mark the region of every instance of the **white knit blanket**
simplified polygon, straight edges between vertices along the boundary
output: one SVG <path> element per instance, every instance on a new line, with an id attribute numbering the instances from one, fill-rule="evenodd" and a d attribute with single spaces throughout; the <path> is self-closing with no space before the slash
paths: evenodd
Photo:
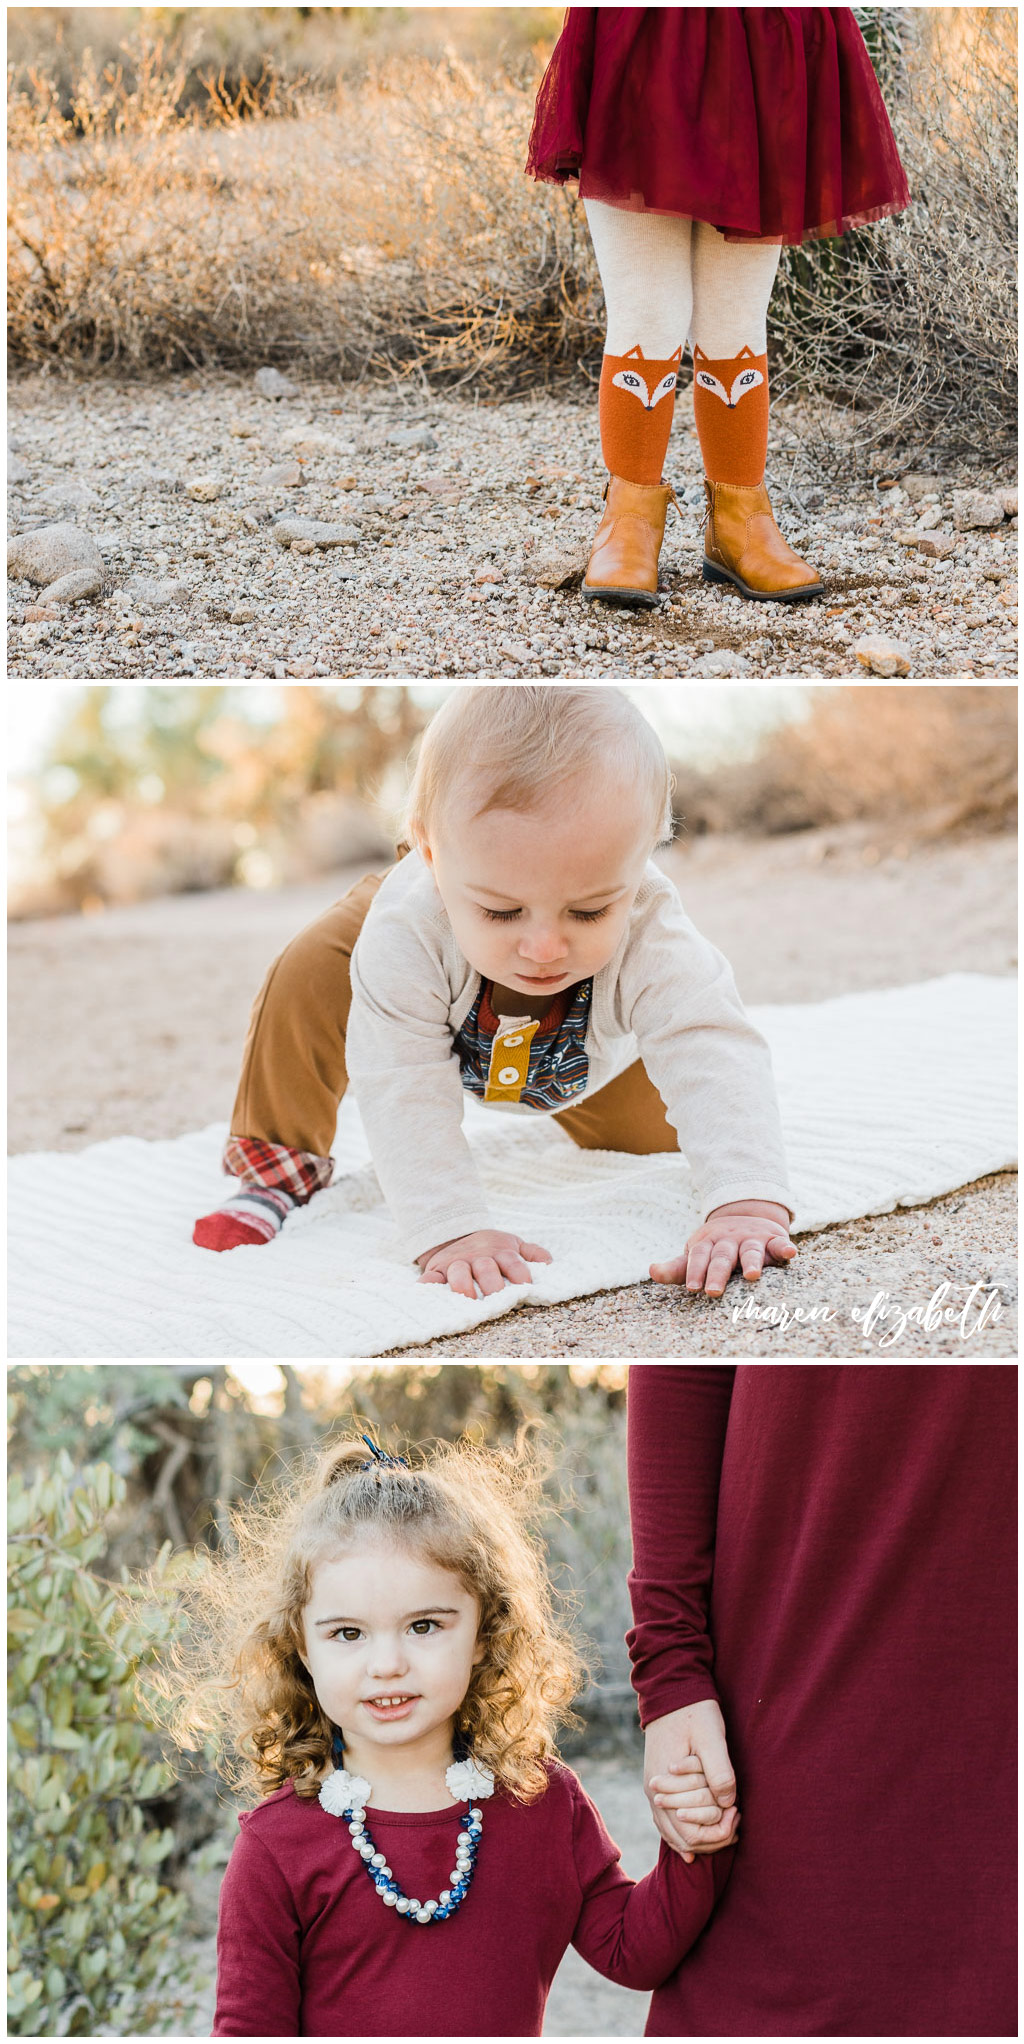
<path id="1" fill-rule="evenodd" d="M 548 1118 L 503 1117 L 469 1099 L 466 1123 L 499 1224 L 546 1245 L 555 1260 L 534 1268 L 534 1281 L 473 1302 L 419 1281 L 417 1269 L 398 1254 L 353 1101 L 346 1101 L 338 1121 L 335 1184 L 293 1215 L 273 1243 L 215 1255 L 191 1244 L 191 1224 L 231 1190 L 220 1171 L 224 1124 L 165 1142 L 118 1137 L 75 1154 L 31 1153 L 10 1160 L 9 1355 L 13 1358 L 366 1358 L 472 1328 L 528 1302 L 549 1304 L 644 1280 L 651 1261 L 679 1254 L 696 1217 L 688 1165 L 683 1155 L 634 1156 L 579 1150 Z M 799 1232 L 923 1202 L 1016 1162 L 1014 980 L 957 972 L 909 987 L 851 994 L 814 1004 L 762 1006 L 749 1011 L 771 1046 Z"/>

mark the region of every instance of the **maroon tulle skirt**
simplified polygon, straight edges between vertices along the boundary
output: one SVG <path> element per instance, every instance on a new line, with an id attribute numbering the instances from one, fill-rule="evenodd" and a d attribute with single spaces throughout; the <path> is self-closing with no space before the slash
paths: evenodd
<path id="1" fill-rule="evenodd" d="M 731 241 L 752 239 L 796 244 L 902 211 L 912 199 L 871 60 L 852 11 L 844 7 L 570 8 L 538 92 L 526 170 L 536 179 L 561 183 L 578 176 L 580 195 L 629 209 L 692 217 L 713 224 Z"/>

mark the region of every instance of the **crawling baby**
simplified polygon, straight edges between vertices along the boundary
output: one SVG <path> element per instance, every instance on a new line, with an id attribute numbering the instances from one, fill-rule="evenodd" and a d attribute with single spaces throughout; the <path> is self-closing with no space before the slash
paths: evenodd
<path id="1" fill-rule="evenodd" d="M 651 852 L 671 836 L 670 775 L 660 740 L 637 708 L 615 688 L 545 685 L 456 686 L 423 735 L 397 863 L 384 877 L 368 876 L 295 938 L 272 965 L 252 1010 L 224 1165 L 240 1186 L 224 1206 L 195 1223 L 193 1241 L 214 1251 L 271 1241 L 292 1209 L 330 1182 L 338 1102 L 352 1082 L 378 1177 L 405 1248 L 427 1281 L 473 1297 L 532 1280 L 529 1264 L 552 1260 L 544 1245 L 519 1239 L 490 1208 L 462 1128 L 465 1091 L 499 1111 L 550 1114 L 577 1145 L 639 1154 L 682 1149 L 690 1162 L 701 1219 L 673 1261 L 651 1265 L 651 1278 L 720 1296 L 735 1266 L 749 1279 L 797 1253 L 787 1231 L 793 1215 L 768 1046 L 744 1013 L 728 961 L 695 928 Z"/>

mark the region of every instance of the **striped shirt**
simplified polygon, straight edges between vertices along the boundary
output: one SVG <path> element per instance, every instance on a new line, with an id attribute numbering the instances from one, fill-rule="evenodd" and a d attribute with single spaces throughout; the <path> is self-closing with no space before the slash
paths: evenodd
<path id="1" fill-rule="evenodd" d="M 593 985 L 592 978 L 560 992 L 534 1032 L 528 1049 L 528 1075 L 514 1086 L 510 1096 L 525 1106 L 551 1111 L 570 1102 L 586 1091 L 589 1068 L 586 1040 Z M 463 1088 L 481 1098 L 495 1099 L 495 1089 L 487 1084 L 493 1063 L 492 1052 L 501 1024 L 491 1005 L 492 981 L 481 981 L 479 992 L 454 1041 Z"/>

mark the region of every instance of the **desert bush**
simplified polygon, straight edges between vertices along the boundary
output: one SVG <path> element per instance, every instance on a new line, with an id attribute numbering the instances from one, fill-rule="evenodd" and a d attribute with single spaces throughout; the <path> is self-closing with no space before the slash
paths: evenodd
<path id="1" fill-rule="evenodd" d="M 156 1870 L 174 1847 L 173 1832 L 146 1824 L 146 1806 L 162 1796 L 172 1776 L 163 1758 L 155 1757 L 134 1694 L 134 1673 L 158 1651 L 174 1623 L 153 1606 L 126 1613 L 91 1567 L 107 1546 L 106 1518 L 124 1502 L 125 1482 L 102 1462 L 78 1469 L 62 1449 L 47 1472 L 27 1481 L 16 1472 L 10 1486 L 8 1854 L 10 1879 L 8 2024 L 11 2034 L 93 2034 L 110 2024 L 114 2034 L 174 2032 L 189 2012 L 178 1968 L 171 1983 L 160 1975 L 187 1903 L 159 1882 Z M 167 1568 L 170 1542 L 157 1563 L 158 1576 Z"/>
<path id="2" fill-rule="evenodd" d="M 677 763 L 674 804 L 683 839 L 710 829 L 772 834 L 870 819 L 898 825 L 900 838 L 921 842 L 948 835 L 1011 830 L 1015 827 L 1017 791 L 1016 690 L 997 687 L 887 687 L 880 685 L 816 689 L 806 718 L 767 733 L 753 758 L 701 775 Z"/>
<path id="3" fill-rule="evenodd" d="M 1016 9 L 954 10 L 965 19 L 960 44 L 907 9 L 856 9 L 878 73 L 914 201 L 903 214 L 840 238 L 784 250 L 768 317 L 775 398 L 798 392 L 808 403 L 807 449 L 832 477 L 878 468 L 886 454 L 894 469 L 935 468 L 942 461 L 983 457 L 986 469 L 1015 458 L 1017 394 L 1016 188 L 1017 165 Z"/>
<path id="4" fill-rule="evenodd" d="M 188 54 L 181 104 L 203 110 L 207 104 L 206 78 L 217 76 L 232 95 L 245 94 L 256 107 L 279 90 L 313 80 L 331 87 L 339 76 L 356 83 L 382 61 L 417 56 L 437 63 L 450 52 L 485 69 L 503 66 L 532 73 L 535 49 L 544 60 L 560 31 L 563 9 L 550 7 L 375 7 L 204 6 L 147 8 L 146 17 L 168 41 L 187 39 Z M 87 50 L 101 69 L 122 64 L 130 87 L 135 82 L 132 55 L 123 48 L 128 10 L 74 6 L 11 9 L 7 21 L 7 57 L 17 85 L 26 84 L 32 71 L 45 63 L 54 76 L 62 112 L 71 118 L 75 82 Z"/>

